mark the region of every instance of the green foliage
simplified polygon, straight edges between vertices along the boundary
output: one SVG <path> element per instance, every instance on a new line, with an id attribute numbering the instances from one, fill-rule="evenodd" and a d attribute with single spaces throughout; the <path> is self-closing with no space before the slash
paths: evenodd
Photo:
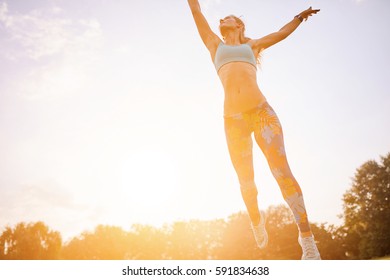
<path id="1" fill-rule="evenodd" d="M 226 259 L 230 260 L 235 259 L 250 259 L 254 258 L 255 251 L 256 247 L 254 237 L 253 239 L 253 234 L 250 233 L 250 224 L 249 217 L 245 214 L 240 212 L 229 217 L 227 222 L 224 223 L 223 228 L 220 229 L 220 246 L 215 250 L 215 254 L 213 255 L 213 259 Z"/>
<path id="2" fill-rule="evenodd" d="M 7 227 L 0 236 L 0 259 L 41 259 L 112 260 L 121 259 L 158 260 L 189 260 L 224 259 L 239 260 L 262 259 L 300 259 L 302 251 L 298 243 L 298 231 L 290 210 L 285 206 L 272 206 L 267 209 L 267 230 L 269 234 L 268 247 L 260 251 L 257 247 L 251 230 L 249 217 L 242 212 L 231 215 L 227 220 L 220 219 L 209 221 L 180 221 L 160 228 L 144 225 L 133 225 L 130 231 L 125 231 L 119 227 L 98 225 L 93 232 L 85 232 L 62 245 L 60 233 L 51 231 L 41 222 L 30 224 L 20 223 L 13 228 Z M 381 158 L 381 164 L 371 160 L 363 164 L 356 172 L 352 186 L 344 195 L 344 225 L 340 227 L 312 224 L 311 225 L 322 259 L 376 259 L 390 255 L 390 206 L 389 202 L 390 186 L 390 154 Z"/>
<path id="3" fill-rule="evenodd" d="M 152 226 L 140 225 L 134 225 L 130 231 L 126 232 L 117 227 L 99 226 L 91 233 L 84 233 L 73 239 L 64 246 L 62 257 L 66 259 L 135 259 L 146 260 L 161 259 L 186 260 L 229 259 L 233 260 L 268 259 L 301 259 L 301 249 L 297 242 L 298 232 L 290 211 L 286 206 L 272 206 L 267 211 L 267 228 L 270 237 L 268 247 L 264 250 L 259 250 L 256 246 L 254 238 L 251 231 L 249 217 L 245 214 L 240 212 L 230 216 L 227 220 L 220 219 L 209 221 L 201 221 L 197 220 L 176 222 L 158 229 Z M 315 233 L 318 244 L 324 259 L 341 259 L 346 257 L 341 247 L 335 240 L 332 227 L 319 226 L 312 224 L 313 232 Z"/>
<path id="4" fill-rule="evenodd" d="M 233 260 L 268 259 L 301 259 L 301 249 L 297 242 L 298 232 L 290 211 L 286 206 L 272 206 L 267 211 L 267 230 L 269 234 L 269 243 L 267 248 L 261 251 L 257 247 L 250 226 L 249 216 L 241 212 L 232 215 L 226 220 L 220 219 L 209 221 L 192 220 L 187 222 L 181 221 L 160 228 L 144 225 L 133 225 L 130 231 L 125 231 L 119 227 L 98 225 L 93 232 L 84 232 L 79 236 L 75 237 L 61 247 L 61 238 L 58 232 L 50 232 L 46 226 L 42 223 L 26 225 L 22 223 L 16 226 L 15 229 L 7 228 L 1 236 L 0 249 L 2 259 L 52 259 L 93 260 L 112 260 L 127 259 L 150 260 L 186 260 L 229 259 Z M 333 234 L 328 227 L 311 224 L 324 259 L 331 259 L 342 258 L 341 246 L 332 239 Z"/>
<path id="5" fill-rule="evenodd" d="M 59 232 L 51 231 L 48 228 L 43 222 L 38 222 L 29 224 L 21 223 L 17 224 L 14 229 L 7 227 L 0 236 L 0 259 L 28 260 L 41 259 L 58 259 L 62 244 L 62 240 Z"/>
<path id="6" fill-rule="evenodd" d="M 214 259 L 215 250 L 221 246 L 221 236 L 226 224 L 223 220 L 205 221 L 193 220 L 189 222 L 176 222 L 170 226 L 165 226 L 163 230 L 166 234 L 167 249 L 165 258 L 168 259 L 182 260 L 191 259 L 195 260 L 200 259 Z"/>
<path id="7" fill-rule="evenodd" d="M 367 259 L 382 257 L 390 254 L 390 157 L 390 153 L 385 157 L 381 157 L 381 163 L 372 160 L 365 163 L 358 169 L 355 175 L 351 189 L 346 192 L 343 197 L 344 205 L 344 217 L 345 221 L 344 230 L 344 234 L 347 247 L 347 253 L 350 258 Z"/>
<path id="8" fill-rule="evenodd" d="M 318 225 L 315 224 L 310 226 L 316 239 L 318 248 L 321 254 L 321 259 L 338 260 L 347 259 L 345 247 L 345 240 L 342 235 L 339 228 L 332 225 L 328 225 L 324 224 Z"/>
<path id="9" fill-rule="evenodd" d="M 117 260 L 130 258 L 127 254 L 135 243 L 133 236 L 118 227 L 98 225 L 93 233 L 85 232 L 78 237 L 73 238 L 69 243 L 65 245 L 62 251 L 62 258 L 66 259 L 87 260 Z"/>

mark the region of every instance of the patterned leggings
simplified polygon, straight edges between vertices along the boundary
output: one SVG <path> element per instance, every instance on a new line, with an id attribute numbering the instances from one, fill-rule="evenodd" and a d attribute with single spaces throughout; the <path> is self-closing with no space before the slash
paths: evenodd
<path id="1" fill-rule="evenodd" d="M 238 176 L 241 192 L 250 217 L 253 223 L 257 224 L 260 219 L 257 198 L 257 189 L 254 180 L 253 160 L 252 151 L 252 139 L 251 134 L 254 133 L 255 140 L 267 159 L 270 169 L 278 184 L 285 200 L 293 213 L 296 222 L 301 233 L 310 233 L 310 228 L 305 207 L 301 189 L 293 175 L 288 164 L 285 151 L 282 128 L 279 119 L 270 105 L 266 102 L 247 112 L 225 117 L 225 132 L 231 160 Z"/>

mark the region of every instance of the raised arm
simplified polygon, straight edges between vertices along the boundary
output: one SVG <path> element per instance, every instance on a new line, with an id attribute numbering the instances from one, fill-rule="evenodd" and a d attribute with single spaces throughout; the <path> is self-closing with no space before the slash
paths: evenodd
<path id="1" fill-rule="evenodd" d="M 189 5 L 199 33 L 202 40 L 205 45 L 209 50 L 211 52 L 216 49 L 218 45 L 221 40 L 220 39 L 211 29 L 207 21 L 201 11 L 200 6 L 198 0 L 188 0 Z"/>
<path id="2" fill-rule="evenodd" d="M 283 40 L 288 37 L 291 33 L 295 31 L 298 26 L 305 20 L 306 21 L 308 17 L 313 15 L 320 11 L 319 9 L 314 10 L 310 7 L 309 9 L 305 10 L 299 14 L 294 17 L 294 19 L 281 28 L 279 31 L 275 32 L 256 40 L 252 40 L 252 47 L 258 52 L 267 48 Z"/>

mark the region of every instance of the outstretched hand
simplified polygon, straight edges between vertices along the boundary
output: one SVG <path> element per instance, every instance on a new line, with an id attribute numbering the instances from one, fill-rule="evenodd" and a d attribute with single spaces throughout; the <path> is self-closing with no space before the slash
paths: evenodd
<path id="1" fill-rule="evenodd" d="M 314 14 L 318 13 L 320 10 L 321 9 L 317 9 L 313 10 L 312 7 L 310 7 L 306 10 L 305 10 L 299 14 L 306 22 L 308 18 L 308 17 L 313 15 Z"/>

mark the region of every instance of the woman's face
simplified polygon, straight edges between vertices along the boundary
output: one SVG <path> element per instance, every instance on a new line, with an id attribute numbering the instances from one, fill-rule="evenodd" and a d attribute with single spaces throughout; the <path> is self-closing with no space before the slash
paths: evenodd
<path id="1" fill-rule="evenodd" d="M 235 16 L 228 16 L 223 19 L 220 19 L 220 23 L 219 27 L 222 28 L 230 28 L 234 27 L 238 28 L 240 27 L 239 25 L 236 21 L 234 17 Z"/>

